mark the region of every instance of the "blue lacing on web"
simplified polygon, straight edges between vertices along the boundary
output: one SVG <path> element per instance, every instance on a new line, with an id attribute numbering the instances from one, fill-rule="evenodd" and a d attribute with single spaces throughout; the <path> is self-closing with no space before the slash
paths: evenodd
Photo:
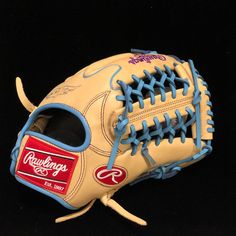
<path id="1" fill-rule="evenodd" d="M 213 116 L 213 112 L 211 110 L 212 109 L 207 110 L 207 115 L 211 117 L 212 118 L 207 120 L 207 124 L 211 125 L 209 126 L 211 127 L 207 128 L 207 131 L 210 133 L 212 133 L 216 130 L 211 126 L 214 126 L 214 121 L 212 120 Z M 205 91 L 205 95 L 207 95 L 210 99 L 211 95 L 211 94 L 209 90 L 206 90 Z M 208 89 L 208 84 L 204 81 L 202 79 L 202 85 L 206 87 L 206 89 Z M 206 105 L 210 108 L 212 107 L 212 103 L 211 101 L 207 101 Z"/>
<path id="2" fill-rule="evenodd" d="M 193 156 L 189 157 L 185 159 L 166 166 L 161 166 L 150 172 L 140 177 L 136 180 L 131 183 L 131 185 L 135 184 L 142 181 L 150 178 L 159 179 L 165 179 L 170 178 L 174 176 L 180 172 L 182 168 L 179 165 L 186 163 L 195 161 L 200 160 L 203 156 L 208 155 L 212 152 L 211 140 L 207 141 L 205 146 L 202 149 L 202 150 Z"/>
<path id="3" fill-rule="evenodd" d="M 201 92 L 198 87 L 198 73 L 195 68 L 192 60 L 189 60 L 189 63 L 191 71 L 193 76 L 194 86 L 195 87 L 194 92 L 193 105 L 195 106 L 196 120 L 196 130 L 197 128 L 196 137 L 196 147 L 199 149 L 201 146 L 201 123 L 200 110 Z"/>
<path id="4" fill-rule="evenodd" d="M 135 49 L 131 49 L 131 53 L 146 54 L 158 54 L 157 51 L 147 50 Z"/>
<path id="5" fill-rule="evenodd" d="M 160 93 L 161 101 L 165 102 L 166 98 L 166 84 L 168 84 L 173 99 L 176 97 L 176 82 L 179 82 L 183 84 L 183 96 L 187 95 L 189 86 L 189 83 L 187 79 L 180 78 L 176 76 L 174 72 L 167 66 L 165 66 L 166 73 L 159 68 L 155 66 L 156 74 L 160 79 L 159 80 L 154 76 L 144 69 L 144 73 L 148 79 L 148 83 L 134 75 L 131 76 L 135 85 L 136 83 L 136 87 L 134 88 L 122 81 L 117 81 L 121 88 L 123 95 L 116 96 L 116 100 L 125 102 L 125 108 L 123 113 L 118 117 L 118 121 L 114 131 L 115 131 L 115 140 L 109 160 L 108 165 L 108 169 L 111 169 L 114 163 L 118 149 L 120 143 L 127 144 L 131 144 L 132 150 L 132 154 L 134 155 L 140 142 L 143 142 L 142 149 L 142 153 L 143 155 L 151 165 L 155 165 L 155 162 L 151 156 L 149 155 L 147 146 L 150 140 L 155 136 L 156 138 L 156 143 L 157 145 L 166 133 L 169 137 L 168 139 L 171 144 L 176 133 L 176 128 L 181 129 L 181 139 L 184 143 L 187 127 L 194 122 L 196 118 L 192 111 L 188 108 L 186 111 L 191 117 L 190 121 L 185 125 L 182 116 L 181 118 L 180 112 L 176 109 L 176 115 L 179 122 L 177 128 L 172 126 L 170 117 L 167 113 L 164 115 L 165 121 L 165 128 L 163 128 L 159 121 L 156 117 L 154 118 L 155 130 L 150 130 L 145 120 L 142 123 L 143 128 L 142 131 L 142 135 L 136 138 L 137 133 L 134 126 L 131 126 L 130 131 L 130 135 L 128 139 L 121 140 L 122 135 L 126 132 L 126 127 L 129 122 L 127 114 L 133 111 L 133 101 L 131 97 L 134 96 L 136 97 L 140 108 L 144 108 L 144 97 L 142 91 L 145 89 L 149 93 L 151 105 L 156 103 L 155 89 L 158 89 Z"/>
<path id="6" fill-rule="evenodd" d="M 141 153 L 151 166 L 155 166 L 156 164 L 148 151 L 148 143 L 153 139 L 155 139 L 155 144 L 159 145 L 165 134 L 168 138 L 168 142 L 172 143 L 178 129 L 180 133 L 181 142 L 185 142 L 187 129 L 191 125 L 196 121 L 196 147 L 201 148 L 201 130 L 200 109 L 201 93 L 198 87 L 198 77 L 201 78 L 194 66 L 193 62 L 189 59 L 190 68 L 192 72 L 194 83 L 194 97 L 192 103 L 195 108 L 195 113 L 188 107 L 185 108 L 188 116 L 188 121 L 186 122 L 181 115 L 178 109 L 175 111 L 177 120 L 177 124 L 173 126 L 169 116 L 166 112 L 164 115 L 165 122 L 160 123 L 157 117 L 153 117 L 154 125 L 150 128 L 145 120 L 142 123 L 142 129 L 140 130 L 138 136 L 134 125 L 130 125 L 130 133 L 128 138 L 122 139 L 123 134 L 125 133 L 129 122 L 127 114 L 133 112 L 133 101 L 132 97 L 136 96 L 140 109 L 144 108 L 144 99 L 146 99 L 143 94 L 143 90 L 148 91 L 150 102 L 153 105 L 156 101 L 156 91 L 157 89 L 163 102 L 166 100 L 166 84 L 168 84 L 168 92 L 171 91 L 172 98 L 176 98 L 176 82 L 182 83 L 183 87 L 183 96 L 187 95 L 189 86 L 189 83 L 187 79 L 180 78 L 167 66 L 165 66 L 165 71 L 163 71 L 159 68 L 155 67 L 156 72 L 155 76 L 144 69 L 144 73 L 148 81 L 148 83 L 134 75 L 132 75 L 132 80 L 136 86 L 131 87 L 131 86 L 122 81 L 117 81 L 123 92 L 123 95 L 118 95 L 116 99 L 125 103 L 125 108 L 123 113 L 119 115 L 117 124 L 114 129 L 115 135 L 115 140 L 110 157 L 108 162 L 107 169 L 112 169 L 113 164 L 114 164 L 118 149 L 120 143 L 125 144 L 130 144 L 132 149 L 131 155 L 135 155 L 138 149 L 138 146 L 142 143 Z M 173 175 L 181 170 L 180 164 L 200 157 L 211 150 L 210 140 L 202 149 L 201 151 L 194 156 L 173 164 L 167 167 L 159 167 L 152 173 L 150 177 L 156 173 L 157 177 L 166 178 Z M 211 106 L 210 102 L 206 105 Z M 211 115 L 211 111 L 207 113 Z"/>

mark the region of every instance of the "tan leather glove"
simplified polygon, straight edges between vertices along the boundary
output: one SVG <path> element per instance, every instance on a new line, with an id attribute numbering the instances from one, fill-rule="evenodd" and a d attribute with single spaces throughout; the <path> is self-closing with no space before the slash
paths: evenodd
<path id="1" fill-rule="evenodd" d="M 213 126 L 210 96 L 206 83 L 196 70 L 192 61 L 185 62 L 173 56 L 163 55 L 153 51 L 134 50 L 133 53 L 127 53 L 113 56 L 89 65 L 54 88 L 37 107 L 28 100 L 23 90 L 22 82 L 18 77 L 16 81 L 18 95 L 23 105 L 31 113 L 27 122 L 19 134 L 17 142 L 12 152 L 12 159 L 11 172 L 18 181 L 53 198 L 69 209 L 77 209 L 83 207 L 79 212 L 57 219 L 57 223 L 83 214 L 90 209 L 96 199 L 100 199 L 103 204 L 110 207 L 126 218 L 141 225 L 146 225 L 145 221 L 129 213 L 111 198 L 114 193 L 127 184 L 150 178 L 163 179 L 173 176 L 183 168 L 205 157 L 212 149 L 211 145 Z"/>

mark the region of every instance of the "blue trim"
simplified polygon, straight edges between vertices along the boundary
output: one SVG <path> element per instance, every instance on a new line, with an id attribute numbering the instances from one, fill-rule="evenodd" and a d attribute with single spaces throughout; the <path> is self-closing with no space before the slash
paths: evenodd
<path id="1" fill-rule="evenodd" d="M 201 147 L 201 122 L 200 109 L 201 93 L 199 89 L 198 82 L 198 75 L 196 72 L 196 68 L 195 70 L 194 64 L 192 60 L 189 60 L 189 65 L 192 73 L 194 84 L 195 89 L 194 90 L 194 95 L 193 102 L 192 102 L 195 108 L 196 118 L 196 146 L 199 150 Z"/>
<path id="2" fill-rule="evenodd" d="M 67 206 L 69 205 L 63 200 L 54 194 L 51 193 L 41 188 L 29 183 L 28 182 L 23 180 L 15 175 L 15 167 L 17 158 L 18 158 L 20 146 L 23 138 L 26 134 L 34 136 L 51 143 L 65 150 L 73 152 L 80 152 L 84 150 L 89 146 L 91 139 L 91 134 L 89 126 L 86 120 L 82 114 L 78 111 L 66 105 L 58 103 L 55 103 L 46 105 L 40 107 L 33 112 L 30 116 L 28 120 L 22 129 L 19 135 L 15 146 L 12 151 L 11 155 L 12 161 L 10 167 L 10 171 L 12 175 L 16 177 L 17 180 L 25 185 L 51 197 L 56 200 L 64 206 L 69 209 L 71 209 L 71 206 Z M 81 121 L 84 127 L 86 135 L 84 144 L 78 147 L 72 147 L 68 145 L 62 143 L 58 141 L 41 134 L 35 132 L 29 131 L 27 131 L 31 125 L 36 119 L 39 113 L 43 111 L 52 108 L 56 108 L 68 111 L 78 117 Z"/>
<path id="3" fill-rule="evenodd" d="M 25 134 L 31 134 L 35 136 L 43 139 L 46 141 L 48 141 L 53 144 L 68 151 L 79 152 L 84 150 L 89 146 L 91 139 L 91 134 L 89 126 L 86 120 L 82 114 L 78 111 L 71 107 L 63 104 L 57 103 L 51 103 L 53 104 L 48 104 L 38 108 L 38 109 L 34 111 L 26 123 L 22 130 L 16 146 L 20 145 L 22 139 Z M 54 108 L 65 110 L 71 113 L 80 119 L 84 127 L 86 136 L 83 145 L 82 145 L 78 147 L 74 147 L 70 146 L 41 134 L 31 131 L 27 131 L 27 130 L 35 120 L 37 118 L 38 114 L 45 110 L 50 109 L 51 109 Z"/>
<path id="4" fill-rule="evenodd" d="M 211 133 L 215 132 L 215 128 L 207 128 L 207 130 L 210 134 Z"/>
<path id="5" fill-rule="evenodd" d="M 16 175 L 15 176 L 16 180 L 22 184 L 37 191 L 46 195 L 50 197 L 58 202 L 66 208 L 72 210 L 77 210 L 78 208 L 72 206 L 66 202 L 61 198 L 54 194 L 53 194 L 50 192 L 41 188 L 26 181 Z"/>
<path id="6" fill-rule="evenodd" d="M 157 51 L 149 50 L 135 49 L 132 48 L 131 51 L 131 53 L 144 54 L 156 54 L 157 56 L 158 52 Z"/>
<path id="7" fill-rule="evenodd" d="M 47 142 L 57 146 L 65 150 L 72 152 L 76 152 L 83 151 L 88 145 L 87 146 L 86 144 L 84 149 L 84 143 L 82 146 L 78 147 L 73 147 L 65 144 L 59 141 L 55 140 L 54 139 L 39 133 L 31 131 L 27 131 L 26 130 L 25 135 L 28 135 L 36 137 Z"/>
<path id="8" fill-rule="evenodd" d="M 117 67 L 116 71 L 114 72 L 110 78 L 110 88 L 113 90 L 120 90 L 120 88 L 114 88 L 112 84 L 113 82 L 113 80 L 117 74 L 121 71 L 122 67 L 118 64 L 108 64 L 110 65 L 106 65 L 100 68 L 94 72 L 90 74 L 87 74 L 85 69 L 85 72 L 84 70 L 83 77 L 85 79 L 87 79 L 93 76 L 106 69 L 107 68 L 116 66 L 114 67 Z"/>
<path id="9" fill-rule="evenodd" d="M 164 166 L 160 166 L 152 171 L 141 176 L 137 179 L 130 183 L 130 185 L 133 185 L 142 181 L 150 178 L 159 179 L 165 179 L 173 177 L 181 171 L 182 167 L 178 166 L 184 163 L 186 163 L 194 161 L 198 161 L 202 159 L 204 155 L 208 155 L 210 154 L 212 150 L 211 142 L 212 141 L 208 140 L 200 151 L 194 155 L 182 160 L 174 162 L 174 163 Z"/>
<path id="10" fill-rule="evenodd" d="M 26 133 L 40 138 L 68 151 L 77 152 L 83 151 L 84 150 L 89 146 L 91 139 L 91 135 L 90 129 L 87 122 L 82 114 L 78 111 L 66 105 L 57 103 L 52 103 L 54 104 L 48 104 L 44 106 L 40 107 L 32 113 L 28 120 L 21 131 L 15 146 L 12 151 L 11 155 L 12 161 L 10 169 L 11 174 L 14 175 L 14 171 L 16 160 L 18 156 L 20 146 L 23 138 Z M 36 133 L 31 131 L 27 131 L 31 125 L 35 120 L 40 112 L 52 108 L 56 108 L 68 111 L 70 112 L 79 118 L 84 126 L 86 135 L 84 144 L 78 147 L 72 147 L 68 145 L 62 143 L 58 141 L 41 134 Z"/>

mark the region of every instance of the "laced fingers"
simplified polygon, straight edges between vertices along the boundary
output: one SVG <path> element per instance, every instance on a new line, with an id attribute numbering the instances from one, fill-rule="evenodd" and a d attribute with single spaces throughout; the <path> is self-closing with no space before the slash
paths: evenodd
<path id="1" fill-rule="evenodd" d="M 180 129 L 181 137 L 181 141 L 184 143 L 187 129 L 187 126 L 191 125 L 196 121 L 196 132 L 195 145 L 199 150 L 201 147 L 201 123 L 200 110 L 201 92 L 198 86 L 198 74 L 195 68 L 192 60 L 188 60 L 193 77 L 194 87 L 194 95 L 192 103 L 195 108 L 194 118 L 189 122 L 185 123 L 181 116 L 180 112 L 176 109 L 176 116 L 178 120 L 178 123 L 176 127 L 172 126 L 171 120 L 167 112 L 164 115 L 166 127 L 162 127 L 158 120 L 154 116 L 154 121 L 156 130 L 151 131 L 148 126 L 145 120 L 142 123 L 141 136 L 137 137 L 137 133 L 134 126 L 131 125 L 130 130 L 130 136 L 126 139 L 122 139 L 122 135 L 126 132 L 127 125 L 129 121 L 127 116 L 128 112 L 133 112 L 133 101 L 131 97 L 136 96 L 140 109 L 144 108 L 144 96 L 142 92 L 143 88 L 149 91 L 151 105 L 155 103 L 155 94 L 154 85 L 160 91 L 161 101 L 165 102 L 166 98 L 165 93 L 167 92 L 165 84 L 167 82 L 169 86 L 173 99 L 176 98 L 176 90 L 177 90 L 175 82 L 180 82 L 183 86 L 183 95 L 187 95 L 189 86 L 189 82 L 185 79 L 180 78 L 174 74 L 168 66 L 165 66 L 165 71 L 163 71 L 159 68 L 155 66 L 156 73 L 159 78 L 159 82 L 155 76 L 151 75 L 148 71 L 144 70 L 144 72 L 150 83 L 145 82 L 141 79 L 132 74 L 132 78 L 137 88 L 133 88 L 122 81 L 116 82 L 120 85 L 123 95 L 116 96 L 116 100 L 125 102 L 125 110 L 118 118 L 117 126 L 114 128 L 115 134 L 115 140 L 110 157 L 108 162 L 107 169 L 111 170 L 116 158 L 118 148 L 120 143 L 125 144 L 131 144 L 132 152 L 132 156 L 136 153 L 138 144 L 142 143 L 142 147 L 141 152 L 151 166 L 154 167 L 156 163 L 149 153 L 148 150 L 148 144 L 152 138 L 156 138 L 155 144 L 158 145 L 163 138 L 164 134 L 168 134 L 170 143 L 172 143 L 175 137 L 177 128 Z M 193 113 L 188 107 L 187 113 L 193 118 Z M 212 125 L 214 123 L 209 119 L 208 124 Z M 210 106 L 212 104 L 206 104 Z"/>

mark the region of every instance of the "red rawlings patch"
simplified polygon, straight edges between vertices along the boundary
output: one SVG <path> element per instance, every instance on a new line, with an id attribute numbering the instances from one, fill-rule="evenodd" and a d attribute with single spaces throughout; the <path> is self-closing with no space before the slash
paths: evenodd
<path id="1" fill-rule="evenodd" d="M 58 193 L 62 194 L 66 194 L 69 185 L 71 180 L 72 175 L 78 159 L 78 156 L 75 155 L 50 145 L 32 137 L 29 137 L 28 141 L 27 141 L 20 157 L 19 163 L 16 172 L 17 175 L 28 182 L 45 189 Z"/>
<path id="2" fill-rule="evenodd" d="M 127 172 L 124 168 L 116 166 L 112 166 L 114 167 L 110 170 L 107 169 L 107 165 L 103 165 L 105 166 L 101 166 L 96 169 L 94 175 L 95 173 L 95 177 L 98 182 L 105 185 L 112 186 L 119 184 L 125 180 L 127 176 Z"/>

